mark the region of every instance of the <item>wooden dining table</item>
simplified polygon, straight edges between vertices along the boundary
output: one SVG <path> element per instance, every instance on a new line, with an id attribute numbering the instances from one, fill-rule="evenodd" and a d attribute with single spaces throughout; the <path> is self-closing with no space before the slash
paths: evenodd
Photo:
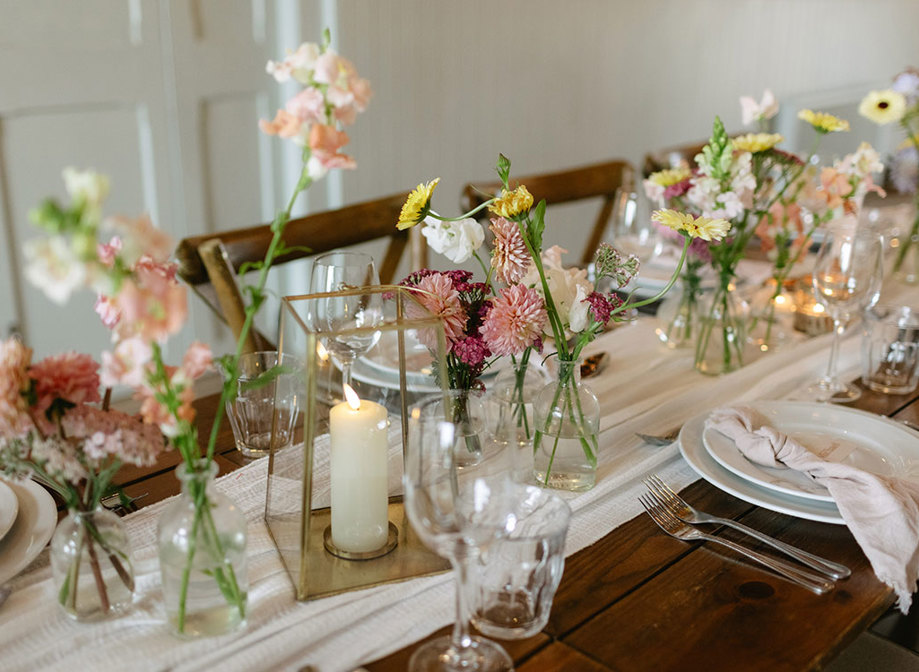
<path id="1" fill-rule="evenodd" d="M 709 671 L 738 669 L 739 660 L 744 670 L 805 670 L 822 668 L 890 607 L 894 599 L 892 591 L 876 578 L 867 560 L 846 526 L 803 520 L 755 506 L 723 492 L 701 479 L 682 490 L 682 496 L 703 511 L 740 521 L 767 534 L 849 566 L 853 574 L 827 595 L 817 596 L 717 546 L 705 543 L 688 543 L 666 536 L 647 515 L 639 515 L 612 530 L 597 542 L 568 557 L 547 627 L 538 635 L 524 640 L 503 642 L 521 672 L 552 670 L 574 671 L 704 669 Z M 178 493 L 179 484 L 172 470 L 181 458 L 171 450 L 150 468 L 123 467 L 116 479 L 141 508 Z M 899 396 L 865 392 L 852 406 L 898 420 L 919 423 L 919 393 Z M 222 474 L 233 471 L 250 462 L 236 450 L 229 424 L 223 422 L 218 436 L 216 461 Z M 372 672 L 404 670 L 417 643 L 364 666 Z M 213 423 L 218 397 L 212 394 L 196 401 L 199 435 L 203 444 Z M 757 546 L 732 530 L 721 529 L 713 532 Z M 431 637 L 450 631 L 444 627 Z"/>

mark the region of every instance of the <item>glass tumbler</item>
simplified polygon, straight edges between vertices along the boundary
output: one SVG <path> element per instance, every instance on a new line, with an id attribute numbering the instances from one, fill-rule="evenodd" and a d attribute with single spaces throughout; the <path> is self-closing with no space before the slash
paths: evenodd
<path id="1" fill-rule="evenodd" d="M 915 390 L 919 381 L 919 314 L 909 306 L 895 306 L 879 305 L 865 312 L 863 348 L 863 383 L 873 391 L 889 394 L 905 394 Z"/>
<path id="2" fill-rule="evenodd" d="M 512 533 L 487 545 L 473 569 L 470 584 L 473 609 L 472 623 L 486 636 L 502 639 L 521 639 L 533 636 L 542 630 L 548 622 L 553 599 L 564 569 L 564 548 L 571 512 L 566 502 L 557 495 L 538 487 L 517 485 L 517 523 Z"/>

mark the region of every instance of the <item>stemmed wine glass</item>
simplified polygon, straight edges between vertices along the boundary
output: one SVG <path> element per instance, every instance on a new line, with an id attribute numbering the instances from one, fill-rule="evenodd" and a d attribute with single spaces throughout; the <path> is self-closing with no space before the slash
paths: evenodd
<path id="1" fill-rule="evenodd" d="M 334 336 L 323 340 L 323 344 L 341 367 L 343 384 L 351 384 L 351 369 L 356 356 L 367 353 L 380 339 L 380 331 L 355 334 L 339 333 L 344 330 L 375 326 L 383 320 L 382 297 L 379 293 L 356 293 L 325 298 L 317 301 L 312 319 L 315 327 L 336 332 Z M 334 251 L 316 257 L 313 262 L 310 292 L 314 294 L 330 292 L 341 292 L 380 284 L 372 256 L 363 253 L 347 251 Z"/>
<path id="2" fill-rule="evenodd" d="M 456 463 L 457 452 L 465 451 L 461 429 L 446 417 L 444 410 L 450 406 L 441 396 L 423 401 L 412 409 L 403 480 L 406 513 L 412 526 L 423 542 L 437 554 L 449 560 L 453 568 L 456 582 L 456 619 L 452 635 L 435 639 L 416 649 L 409 663 L 410 672 L 446 671 L 495 672 L 513 669 L 512 660 L 501 646 L 489 640 L 470 634 L 469 580 L 471 567 L 487 544 L 511 532 L 515 521 L 512 484 L 505 474 L 496 472 L 482 465 L 461 467 Z"/>
<path id="3" fill-rule="evenodd" d="M 808 394 L 819 401 L 841 403 L 853 402 L 862 394 L 860 389 L 837 378 L 837 361 L 840 339 L 847 323 L 850 319 L 876 303 L 880 293 L 883 275 L 883 239 L 877 232 L 870 229 L 857 227 L 853 217 L 843 223 L 827 231 L 817 256 L 813 277 L 813 285 L 817 299 L 826 309 L 833 321 L 834 336 L 827 370 L 825 376 L 808 388 Z"/>
<path id="4" fill-rule="evenodd" d="M 656 230 L 650 219 L 650 208 L 644 194 L 627 188 L 618 188 L 614 196 L 611 214 L 611 227 L 614 245 L 624 253 L 632 253 L 645 262 L 659 254 L 661 250 L 661 242 Z"/>

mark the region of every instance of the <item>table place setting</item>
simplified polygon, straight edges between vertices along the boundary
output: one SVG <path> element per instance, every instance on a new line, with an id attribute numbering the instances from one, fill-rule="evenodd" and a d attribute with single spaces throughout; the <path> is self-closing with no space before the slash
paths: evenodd
<path id="1" fill-rule="evenodd" d="M 849 131 L 849 122 L 818 110 L 797 113 L 815 139 L 806 156 L 779 149 L 784 137 L 766 131 L 777 104 L 742 101 L 745 123 L 761 131 L 730 136 L 719 116 L 693 164 L 651 172 L 638 192 L 630 175 L 603 197 L 616 222 L 579 268 L 565 264 L 545 195 L 512 174 L 510 158 L 498 154 L 496 187 L 455 218 L 438 213 L 432 203 L 440 177 L 417 184 L 387 224 L 400 249 L 421 243 L 446 259 L 393 281 L 399 255 L 388 252 L 380 264 L 364 250 L 318 249 L 305 287 L 281 297 L 277 330 L 266 337 L 253 331 L 273 265 L 303 249 L 285 241 L 299 196 L 333 170 L 356 168 L 345 131 L 369 105 L 371 86 L 333 47 L 329 30 L 265 68 L 277 82 L 299 89 L 260 130 L 297 146 L 300 176 L 256 260 L 234 262 L 221 241 L 197 248 L 237 344 L 221 357 L 196 340 L 171 364 L 189 308 L 172 241 L 146 217 L 103 216 L 110 180 L 96 171 L 64 170 L 67 203 L 48 198 L 31 215 L 41 235 L 26 244 L 27 278 L 59 305 L 78 292 L 96 295 L 95 310 L 112 339 L 100 358 L 70 351 L 32 361 L 33 350 L 16 336 L 0 342 L 0 644 L 4 669 L 99 669 L 131 663 L 131 670 L 269 669 L 338 671 L 404 669 L 414 672 L 509 672 L 563 646 L 598 661 L 606 642 L 589 633 L 648 592 L 660 602 L 715 599 L 700 612 L 715 619 L 745 610 L 754 629 L 787 603 L 844 615 L 848 633 L 893 594 L 905 615 L 919 575 L 919 433 L 889 418 L 845 405 L 893 394 L 912 404 L 919 379 L 918 290 L 908 284 L 882 284 L 887 247 L 881 231 L 859 214 L 884 164 L 868 143 L 816 171 L 817 148 L 826 135 Z M 757 565 L 690 549 L 663 536 L 725 546 Z M 220 393 L 196 399 L 194 383 L 210 371 L 222 378 Z M 111 407 L 113 389 L 131 390 L 140 407 L 134 415 Z M 655 630 L 635 616 L 634 627 L 656 631 L 675 611 L 655 607 Z M 827 558 L 826 539 L 844 539 L 846 555 Z M 848 600 L 827 598 L 843 585 L 853 587 Z M 657 316 L 643 315 L 677 286 Z M 792 335 L 795 314 L 815 318 Z M 756 241 L 764 259 L 747 259 Z"/>

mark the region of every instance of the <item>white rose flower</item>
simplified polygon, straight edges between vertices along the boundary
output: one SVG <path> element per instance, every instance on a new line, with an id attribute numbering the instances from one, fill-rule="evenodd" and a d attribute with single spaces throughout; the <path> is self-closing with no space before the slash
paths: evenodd
<path id="1" fill-rule="evenodd" d="M 553 246 L 543 252 L 542 259 L 548 287 L 554 304 L 564 325 L 577 324 L 581 318 L 578 312 L 581 308 L 578 303 L 593 291 L 593 285 L 587 278 L 587 271 L 574 267 L 566 269 L 561 264 L 561 254 L 568 252 L 558 246 Z M 535 288 L 540 295 L 544 296 L 543 288 L 535 266 L 531 266 L 527 273 L 521 280 L 521 284 Z M 576 333 L 586 327 L 584 323 L 576 331 L 572 326 L 569 330 Z M 586 303 L 583 307 L 585 312 L 587 307 Z"/>
<path id="2" fill-rule="evenodd" d="M 480 248 L 484 242 L 484 229 L 475 219 L 469 218 L 452 222 L 446 222 L 429 216 L 424 219 L 425 226 L 422 230 L 422 235 L 426 238 L 428 245 L 438 253 L 442 254 L 455 263 L 460 264 L 471 258 L 474 252 Z"/>
<path id="3" fill-rule="evenodd" d="M 585 300 L 589 294 L 584 285 L 578 285 L 574 301 L 569 312 L 569 330 L 573 333 L 579 333 L 587 327 L 590 321 L 588 315 L 589 304 Z"/>

